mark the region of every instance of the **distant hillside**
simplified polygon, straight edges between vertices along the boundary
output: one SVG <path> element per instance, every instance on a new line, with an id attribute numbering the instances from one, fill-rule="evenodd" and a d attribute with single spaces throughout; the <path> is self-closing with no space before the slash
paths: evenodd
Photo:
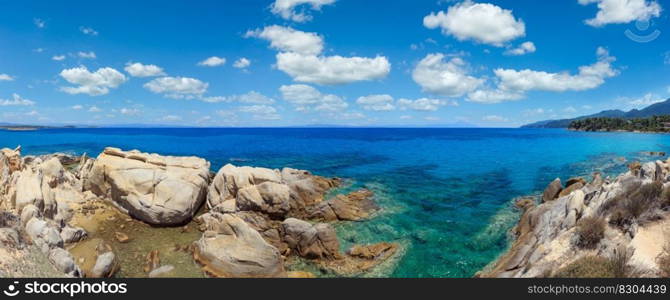
<path id="1" fill-rule="evenodd" d="M 670 115 L 670 99 L 665 100 L 665 101 L 653 104 L 640 110 L 634 109 L 627 112 L 619 110 L 607 110 L 594 114 L 570 119 L 550 120 L 541 121 L 525 125 L 521 128 L 568 128 L 573 121 L 596 118 L 622 118 L 626 119 L 643 118 L 648 118 L 653 116 Z"/>

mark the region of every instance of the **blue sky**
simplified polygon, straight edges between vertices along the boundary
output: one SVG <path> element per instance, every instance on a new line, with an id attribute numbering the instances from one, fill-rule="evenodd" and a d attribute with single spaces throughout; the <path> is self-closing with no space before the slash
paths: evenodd
<path id="1" fill-rule="evenodd" d="M 615 108 L 626 109 L 642 107 L 670 97 L 670 30 L 666 2 L 657 0 L 465 1 L 360 1 L 346 0 L 128 1 L 95 2 L 87 1 L 0 1 L 0 122 L 42 124 L 150 124 L 204 126 L 287 126 L 325 124 L 368 126 L 444 126 L 469 124 L 490 127 L 511 127 L 538 120 L 571 117 Z"/>

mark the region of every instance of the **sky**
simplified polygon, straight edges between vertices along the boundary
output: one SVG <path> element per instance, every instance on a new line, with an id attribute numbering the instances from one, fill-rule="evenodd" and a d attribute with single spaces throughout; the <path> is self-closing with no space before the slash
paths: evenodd
<path id="1" fill-rule="evenodd" d="M 572 0 L 550 1 L 522 0 L 478 1 L 421 0 L 403 1 L 308 0 L 168 1 L 0 1 L 0 123 L 113 126 L 134 124 L 217 127 L 315 126 L 319 125 L 431 127 L 450 126 L 516 127 L 533 121 L 574 117 L 604 110 L 641 108 L 670 97 L 670 24 L 667 11 L 670 0 Z"/>

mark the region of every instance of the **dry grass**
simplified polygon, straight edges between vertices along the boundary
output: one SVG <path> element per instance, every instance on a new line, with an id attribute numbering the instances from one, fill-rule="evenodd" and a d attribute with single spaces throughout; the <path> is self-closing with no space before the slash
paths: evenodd
<path id="1" fill-rule="evenodd" d="M 578 240 L 577 245 L 582 248 L 595 248 L 603 237 L 604 237 L 604 233 L 606 224 L 603 218 L 595 216 L 589 216 L 581 219 L 577 224 L 576 230 L 578 235 Z"/>
<path id="2" fill-rule="evenodd" d="M 670 278 L 670 242 L 668 242 L 664 247 L 664 249 L 662 253 L 657 257 L 657 261 L 660 271 L 660 276 L 668 278 Z"/>
<path id="3" fill-rule="evenodd" d="M 670 188 L 664 189 L 662 183 L 658 182 L 653 182 L 648 184 L 642 185 L 638 183 L 630 183 L 624 190 L 625 192 L 611 199 L 602 205 L 599 209 L 599 215 L 604 216 L 610 214 L 609 223 L 623 229 L 635 222 L 642 223 L 658 219 L 658 210 L 670 208 Z"/>
<path id="4" fill-rule="evenodd" d="M 566 266 L 558 270 L 554 277 L 561 278 L 615 278 L 616 276 L 613 265 L 611 260 L 600 256 L 585 256 Z"/>

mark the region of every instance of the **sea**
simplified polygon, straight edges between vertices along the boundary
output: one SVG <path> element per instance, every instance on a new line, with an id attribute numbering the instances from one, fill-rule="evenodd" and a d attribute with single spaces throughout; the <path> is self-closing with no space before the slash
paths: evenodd
<path id="1" fill-rule="evenodd" d="M 72 128 L 29 131 L 0 131 L 0 147 L 13 148 L 21 144 L 24 155 L 37 155 L 58 152 L 95 157 L 107 146 L 171 155 L 200 156 L 210 161 L 214 172 L 226 164 L 276 168 L 289 167 L 309 170 L 315 174 L 345 179 L 346 185 L 336 192 L 367 188 L 373 191 L 380 210 L 372 219 L 359 222 L 344 222 L 335 224 L 343 251 L 352 245 L 386 241 L 400 243 L 402 249 L 396 258 L 372 276 L 407 277 L 470 277 L 493 261 L 508 248 L 511 240 L 509 232 L 518 220 L 520 212 L 513 207 L 514 198 L 539 194 L 550 181 L 558 177 L 564 180 L 576 176 L 590 177 L 595 171 L 612 176 L 624 171 L 632 160 L 647 161 L 666 158 L 649 155 L 648 151 L 664 151 L 670 153 L 670 135 L 633 133 L 600 133 L 577 132 L 560 129 L 404 128 Z"/>

